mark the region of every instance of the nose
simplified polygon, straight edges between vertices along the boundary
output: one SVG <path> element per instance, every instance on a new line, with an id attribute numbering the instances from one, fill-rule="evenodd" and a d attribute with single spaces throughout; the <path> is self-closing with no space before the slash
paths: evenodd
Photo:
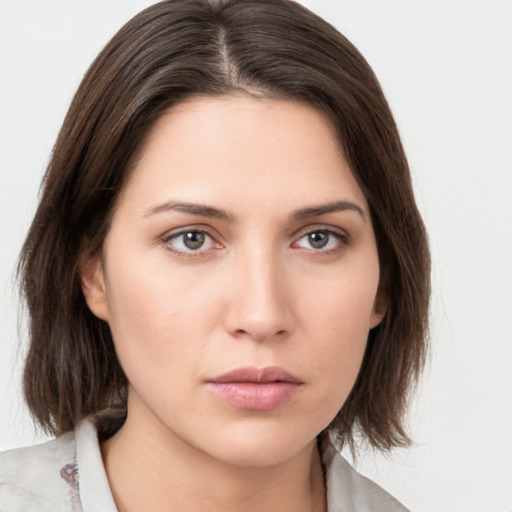
<path id="1" fill-rule="evenodd" d="M 272 251 L 255 250 L 246 252 L 238 256 L 230 269 L 226 292 L 228 297 L 228 307 L 225 319 L 225 328 L 233 336 L 240 339 L 245 338 L 260 342 L 282 339 L 289 335 L 293 330 L 294 320 L 292 313 L 292 307 L 293 299 L 291 291 L 287 286 L 286 279 L 286 271 L 283 264 L 276 255 L 269 253 Z"/>

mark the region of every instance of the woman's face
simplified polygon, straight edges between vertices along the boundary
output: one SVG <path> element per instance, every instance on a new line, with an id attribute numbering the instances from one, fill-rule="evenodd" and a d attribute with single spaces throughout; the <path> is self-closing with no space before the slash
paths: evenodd
<path id="1" fill-rule="evenodd" d="M 369 330 L 381 321 L 386 306 L 378 294 L 379 262 L 368 206 L 336 141 L 333 130 L 322 114 L 303 104 L 269 99 L 258 100 L 243 96 L 191 99 L 171 109 L 153 127 L 132 177 L 122 193 L 100 258 L 89 261 L 82 270 L 83 287 L 90 309 L 109 324 L 121 364 L 129 381 L 129 418 L 154 424 L 169 441 L 184 444 L 212 457 L 240 465 L 264 465 L 282 462 L 308 447 L 339 411 L 353 386 L 360 367 Z"/>

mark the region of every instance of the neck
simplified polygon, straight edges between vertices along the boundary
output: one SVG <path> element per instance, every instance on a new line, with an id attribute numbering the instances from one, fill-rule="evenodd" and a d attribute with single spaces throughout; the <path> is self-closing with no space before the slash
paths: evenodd
<path id="1" fill-rule="evenodd" d="M 278 464 L 254 467 L 234 465 L 205 454 L 183 440 L 175 437 L 154 417 L 146 417 L 129 412 L 126 422 L 114 436 L 102 444 L 102 454 L 110 486 L 119 512 L 129 512 L 141 510 L 186 510 L 190 512 L 221 511 L 226 512 L 243 510 L 247 512 L 264 510 L 268 512 L 318 512 L 326 510 L 324 477 L 316 442 L 312 441 L 291 458 Z"/>

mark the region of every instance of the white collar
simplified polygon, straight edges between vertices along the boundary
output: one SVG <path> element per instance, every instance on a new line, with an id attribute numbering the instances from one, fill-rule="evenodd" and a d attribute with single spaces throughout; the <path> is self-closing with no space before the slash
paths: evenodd
<path id="1" fill-rule="evenodd" d="M 341 455 L 332 445 L 328 445 L 326 450 L 330 450 L 326 458 L 329 462 L 326 467 L 326 479 L 328 512 L 373 512 L 377 510 L 381 512 L 407 512 L 407 509 L 394 498 L 375 483 L 358 473 Z M 89 418 L 80 423 L 75 432 L 77 457 L 79 472 L 79 489 L 83 512 L 118 512 L 109 486 L 107 477 L 103 464 L 95 425 Z"/>

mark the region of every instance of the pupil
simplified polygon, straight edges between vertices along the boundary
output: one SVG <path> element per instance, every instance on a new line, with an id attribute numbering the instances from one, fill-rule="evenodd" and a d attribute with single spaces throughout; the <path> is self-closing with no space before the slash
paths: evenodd
<path id="1" fill-rule="evenodd" d="M 195 232 L 189 232 L 184 235 L 184 243 L 187 248 L 192 249 L 197 249 L 201 247 L 204 243 L 204 241 L 205 237 L 203 233 Z"/>
<path id="2" fill-rule="evenodd" d="M 327 244 L 328 240 L 328 236 L 326 233 L 322 232 L 316 232 L 309 235 L 308 234 L 309 241 L 312 247 L 317 248 L 322 248 Z"/>

